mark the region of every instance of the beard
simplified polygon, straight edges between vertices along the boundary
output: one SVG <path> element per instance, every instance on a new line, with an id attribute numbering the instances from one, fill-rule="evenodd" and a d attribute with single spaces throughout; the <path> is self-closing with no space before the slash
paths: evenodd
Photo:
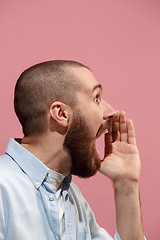
<path id="1" fill-rule="evenodd" d="M 95 141 L 96 143 L 96 137 L 92 135 L 87 125 L 84 117 L 80 112 L 76 111 L 73 115 L 73 120 L 64 141 L 64 147 L 66 147 L 69 151 L 71 155 L 72 162 L 71 167 L 71 174 L 78 176 L 82 178 L 88 178 L 96 174 L 96 173 L 100 167 L 101 160 L 96 150 Z"/>

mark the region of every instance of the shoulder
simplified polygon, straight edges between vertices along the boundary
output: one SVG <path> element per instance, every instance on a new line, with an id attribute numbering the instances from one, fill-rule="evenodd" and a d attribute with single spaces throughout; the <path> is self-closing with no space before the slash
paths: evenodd
<path id="1" fill-rule="evenodd" d="M 72 195 L 77 196 L 78 199 L 79 197 L 82 198 L 83 198 L 83 196 L 80 190 L 77 185 L 73 182 L 71 182 L 70 186 L 69 191 Z"/>
<path id="2" fill-rule="evenodd" d="M 20 168 L 16 163 L 9 155 L 5 154 L 0 156 L 0 184 L 1 186 L 6 183 L 9 182 L 7 183 L 13 184 L 14 180 L 18 177 L 19 174 L 17 173 L 21 172 L 21 169 Z"/>
<path id="3" fill-rule="evenodd" d="M 0 157 L 0 176 L 4 175 L 6 171 L 10 171 L 12 168 L 13 163 L 12 165 L 13 160 L 6 154 L 2 155 Z"/>
<path id="4" fill-rule="evenodd" d="M 72 198 L 76 205 L 81 206 L 81 210 L 82 208 L 85 212 L 87 208 L 88 209 L 91 210 L 89 205 L 85 198 L 84 197 L 82 193 L 78 187 L 75 183 L 71 182 L 69 190 L 69 194 Z"/>

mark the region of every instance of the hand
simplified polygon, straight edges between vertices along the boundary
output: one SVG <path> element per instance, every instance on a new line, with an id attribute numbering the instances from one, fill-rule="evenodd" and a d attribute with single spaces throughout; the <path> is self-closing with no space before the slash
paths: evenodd
<path id="1" fill-rule="evenodd" d="M 127 121 L 125 112 L 118 112 L 113 118 L 112 126 L 109 130 L 109 132 L 105 134 L 105 154 L 104 158 L 101 163 L 100 172 L 109 178 L 113 181 L 113 183 L 121 182 L 124 180 L 128 180 L 134 182 L 139 182 L 140 170 L 140 160 L 138 151 L 136 143 L 135 134 L 134 128 L 132 120 L 128 120 Z"/>

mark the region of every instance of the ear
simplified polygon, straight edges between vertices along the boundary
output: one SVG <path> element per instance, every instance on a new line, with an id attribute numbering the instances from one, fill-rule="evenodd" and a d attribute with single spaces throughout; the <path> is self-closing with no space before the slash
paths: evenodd
<path id="1" fill-rule="evenodd" d="M 68 127 L 69 120 L 70 114 L 70 107 L 63 103 L 58 101 L 57 101 L 53 103 L 52 104 L 50 108 L 50 116 L 60 125 L 64 127 Z"/>

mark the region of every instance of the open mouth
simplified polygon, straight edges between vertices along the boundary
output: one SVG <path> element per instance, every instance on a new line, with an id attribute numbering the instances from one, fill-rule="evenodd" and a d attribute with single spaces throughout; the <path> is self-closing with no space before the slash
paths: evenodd
<path id="1" fill-rule="evenodd" d="M 97 133 L 96 138 L 97 138 L 103 134 L 104 134 L 108 133 L 109 129 L 112 125 L 113 120 L 113 116 L 109 116 L 111 117 L 108 117 L 108 119 L 106 119 L 102 125 L 100 127 Z"/>

